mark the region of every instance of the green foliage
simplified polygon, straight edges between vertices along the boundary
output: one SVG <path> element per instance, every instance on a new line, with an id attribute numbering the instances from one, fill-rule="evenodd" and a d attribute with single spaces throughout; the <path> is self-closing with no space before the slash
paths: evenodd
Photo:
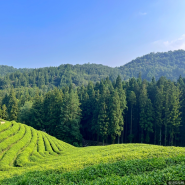
<path id="1" fill-rule="evenodd" d="M 26 102 L 25 102 L 24 106 L 21 107 L 19 112 L 18 117 L 19 122 L 29 125 L 32 123 L 30 123 L 31 117 L 30 113 L 33 103 L 30 101 Z"/>
<path id="2" fill-rule="evenodd" d="M 44 142 L 43 139 L 42 132 L 40 131 L 38 131 L 38 141 L 37 145 L 38 151 L 40 154 L 44 156 L 45 148 Z"/>
<path id="3" fill-rule="evenodd" d="M 7 137 L 7 139 L 3 140 L 4 141 L 0 143 L 0 150 L 1 152 L 10 146 L 14 143 L 21 139 L 24 135 L 25 133 L 25 126 L 21 124 L 20 125 L 20 130 L 14 135 L 10 137 Z"/>
<path id="4" fill-rule="evenodd" d="M 14 159 L 17 154 L 30 140 L 31 136 L 31 132 L 30 128 L 26 126 L 26 128 L 24 125 L 20 125 L 24 127 L 21 127 L 20 129 L 24 135 L 25 136 L 19 135 L 23 137 L 16 138 L 21 140 L 20 141 L 12 146 L 9 150 L 6 151 L 3 157 L 0 162 L 0 168 L 1 170 L 13 165 Z M 10 144 L 12 144 L 16 141 L 16 139 L 13 143 L 11 139 L 9 142 L 7 141 L 8 139 L 3 142 L 0 144 L 5 144 L 0 146 L 1 148 L 1 150 L 6 148 L 3 146 L 10 146 Z M 12 138 L 17 135 L 15 135 L 10 138 Z"/>
<path id="5" fill-rule="evenodd" d="M 109 118 L 110 122 L 109 133 L 110 134 L 112 138 L 112 139 L 113 144 L 117 135 L 120 136 L 121 134 L 122 129 L 123 131 L 123 125 L 122 112 L 120 108 L 120 103 L 119 96 L 117 90 L 114 90 L 111 97 L 109 107 L 109 112 L 110 116 Z"/>
<path id="6" fill-rule="evenodd" d="M 155 53 L 151 53 L 135 59 L 125 65 L 121 66 L 118 68 L 120 73 L 119 73 L 122 77 L 122 79 L 126 80 L 132 77 L 137 77 L 140 72 L 143 74 L 141 74 L 142 79 L 145 79 L 149 81 L 154 77 L 158 80 L 161 76 L 165 76 L 166 78 L 174 81 L 178 79 L 180 74 L 184 77 L 185 75 L 184 67 L 185 63 L 185 51 L 183 50 L 175 50 L 177 51 L 162 52 L 164 53 L 159 52 Z"/>
<path id="7" fill-rule="evenodd" d="M 0 132 L 1 132 L 9 128 L 12 124 L 12 122 L 5 121 L 3 119 L 2 122 L 4 121 L 5 123 L 6 124 L 0 125 Z"/>
<path id="8" fill-rule="evenodd" d="M 7 108 L 5 104 L 2 106 L 1 115 L 2 120 L 3 119 L 7 119 L 8 115 L 7 110 Z"/>
<path id="9" fill-rule="evenodd" d="M 15 120 L 15 121 L 17 120 L 18 108 L 17 100 L 15 96 L 15 92 L 13 88 L 12 88 L 10 92 L 7 110 L 8 110 L 8 119 L 11 120 Z"/>
<path id="10" fill-rule="evenodd" d="M 52 138 L 48 137 L 46 136 L 48 135 L 45 135 L 50 143 L 51 146 L 53 151 L 56 153 L 60 154 L 59 148 L 58 148 L 56 144 L 53 140 Z"/>
<path id="11" fill-rule="evenodd" d="M 28 135 L 27 133 L 27 137 L 30 136 L 31 140 L 29 144 L 24 148 L 23 152 L 19 154 L 16 160 L 16 165 L 19 166 L 23 166 L 29 162 L 29 157 L 33 151 L 37 143 L 37 131 L 35 129 L 31 128 L 31 135 Z M 24 138 L 23 138 L 23 139 L 27 140 Z"/>
<path id="12" fill-rule="evenodd" d="M 80 127 L 81 112 L 80 105 L 77 93 L 77 91 L 71 90 L 71 92 L 65 92 L 63 101 L 61 109 L 61 116 L 60 114 L 61 119 L 61 123 L 58 127 L 57 130 L 58 134 L 58 138 L 72 144 L 72 141 L 76 141 L 78 142 L 81 140 Z"/>
<path id="13" fill-rule="evenodd" d="M 132 184 L 139 182 L 142 184 L 152 184 L 164 183 L 168 180 L 184 180 L 184 167 L 185 161 L 184 148 L 170 147 L 163 147 L 151 145 L 137 144 L 126 144 L 124 145 L 114 145 L 99 147 L 76 148 L 74 147 L 69 150 L 63 151 L 61 156 L 54 157 L 51 155 L 44 159 L 39 157 L 35 158 L 32 157 L 37 155 L 34 153 L 30 159 L 35 160 L 32 164 L 32 169 L 28 166 L 23 169 L 26 171 L 21 171 L 15 176 L 15 171 L 13 169 L 2 171 L 2 177 L 0 174 L 0 184 L 19 184 L 23 183 L 40 184 L 100 184 L 107 182 L 109 184 L 113 184 L 117 182 L 120 184 Z M 10 176 L 10 174 L 14 175 L 13 178 L 8 179 L 4 178 Z M 51 142 L 51 137 L 46 134 L 43 134 L 50 140 Z M 33 136 L 30 143 L 24 150 L 23 153 L 32 142 Z M 82 161 L 85 157 L 86 161 Z M 17 157 L 21 156 L 22 153 Z M 53 136 L 52 141 L 54 141 Z M 27 165 L 29 165 L 28 161 Z"/>
<path id="14" fill-rule="evenodd" d="M 53 150 L 48 139 L 44 133 L 42 133 L 42 136 L 44 141 L 45 147 L 47 152 L 44 153 L 48 154 L 46 153 L 49 152 L 49 154 L 53 155 L 57 155 L 56 154 Z"/>
<path id="15" fill-rule="evenodd" d="M 7 137 L 11 137 L 10 136 L 15 134 L 16 132 L 17 134 L 18 129 L 19 131 L 20 125 L 15 122 L 13 122 L 13 124 L 11 128 L 6 130 L 0 134 L 0 142 L 2 142 L 2 140 L 6 139 Z M 6 122 L 7 127 L 8 126 L 8 122 Z"/>
<path id="16" fill-rule="evenodd" d="M 119 67 L 113 68 L 97 64 L 70 65 L 70 64 L 61 65 L 58 67 L 48 67 L 36 69 L 16 69 L 12 67 L 6 66 L 0 66 L 0 70 L 3 77 L 0 78 L 0 85 L 1 89 L 11 88 L 12 84 L 15 88 L 22 86 L 27 87 L 27 86 L 34 87 L 36 86 L 42 89 L 47 88 L 53 89 L 53 86 L 62 87 L 72 84 L 75 86 L 80 86 L 83 84 L 87 85 L 89 80 L 95 83 L 104 79 L 108 76 L 112 82 L 119 76 L 119 80 L 117 79 L 116 83 L 116 87 L 121 86 L 120 79 L 127 80 L 132 77 L 137 77 L 140 72 L 142 72 L 141 76 L 142 78 L 150 81 L 154 76 L 158 80 L 162 76 L 164 76 L 171 80 L 177 80 L 180 74 L 185 77 L 184 65 L 185 65 L 185 50 L 178 50 L 172 52 L 172 51 L 161 53 L 151 53 L 135 59 L 125 65 Z"/>

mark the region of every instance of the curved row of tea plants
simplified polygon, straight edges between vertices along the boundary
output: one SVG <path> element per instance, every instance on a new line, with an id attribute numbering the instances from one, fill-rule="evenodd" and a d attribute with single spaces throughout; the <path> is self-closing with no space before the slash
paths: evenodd
<path id="1" fill-rule="evenodd" d="M 19 166 L 23 166 L 27 164 L 25 163 L 29 163 L 29 157 L 33 151 L 35 147 L 35 146 L 37 143 L 37 133 L 35 129 L 31 128 L 32 135 L 31 140 L 31 141 L 28 145 L 19 155 L 16 160 L 16 165 Z"/>
<path id="2" fill-rule="evenodd" d="M 0 132 L 1 132 L 9 128 L 12 124 L 12 122 L 10 122 L 6 121 L 6 124 L 0 125 Z M 3 119 L 2 121 L 4 121 Z"/>
<path id="3" fill-rule="evenodd" d="M 1 142 L 5 139 L 11 136 L 11 135 L 15 135 L 13 134 L 17 133 L 18 129 L 19 131 L 20 125 L 21 124 L 15 123 L 14 122 L 11 128 L 6 130 L 0 134 L 0 142 Z"/>
<path id="4" fill-rule="evenodd" d="M 59 156 L 57 155 L 62 153 L 60 152 L 66 149 L 64 148 L 75 148 L 70 145 L 66 143 L 61 141 L 62 142 L 59 141 L 55 138 L 41 131 L 38 131 L 26 125 L 19 123 L 14 122 L 16 121 L 8 122 L 10 121 L 5 121 L 2 126 L 1 124 L 0 127 L 0 170 L 7 170 L 9 166 L 10 167 L 17 166 L 17 167 L 33 165 L 37 165 L 34 161 L 44 158 L 44 160 L 50 159 L 55 156 Z"/>
<path id="5" fill-rule="evenodd" d="M 129 178 L 128 184 L 136 183 L 134 179 L 144 177 L 142 179 L 151 178 L 151 174 L 156 171 L 155 175 L 160 176 L 160 171 L 177 167 L 177 164 L 183 167 L 185 160 L 184 158 L 185 154 L 185 148 L 179 147 L 167 147 L 144 144 L 118 144 L 106 146 L 99 146 L 79 148 L 72 146 L 49 135 L 44 132 L 36 130 L 23 124 L 12 122 L 7 122 L 0 126 L 0 136 L 2 133 L 2 140 L 0 140 L 0 180 L 11 178 L 13 176 L 17 176 L 12 180 L 6 180 L 12 184 L 17 181 L 20 184 L 24 184 L 22 181 L 30 179 L 31 184 L 56 184 L 60 182 L 62 184 L 101 184 L 105 183 L 110 184 L 117 182 L 120 184 L 126 183 Z M 19 125 L 19 129 L 15 130 L 15 125 Z M 169 173 L 173 176 L 175 172 L 173 170 Z M 38 173 L 41 175 L 37 177 Z M 22 174 L 25 174 L 23 178 Z"/>
<path id="6" fill-rule="evenodd" d="M 103 184 L 101 185 L 108 184 L 165 184 L 169 180 L 185 180 L 185 155 L 181 155 L 171 158 L 161 158 L 145 159 L 126 161 L 121 161 L 114 163 L 101 164 L 88 167 L 81 170 L 69 172 L 61 174 L 60 171 L 54 170 L 53 171 L 35 172 L 28 173 L 22 176 L 17 177 L 3 181 L 2 182 L 9 184 L 23 184 L 23 182 L 26 184 L 72 184 Z"/>
<path id="7" fill-rule="evenodd" d="M 17 156 L 18 152 L 30 141 L 31 135 L 31 131 L 30 127 L 27 126 L 25 128 L 24 125 L 23 124 L 23 128 L 24 128 L 26 129 L 20 129 L 24 132 L 25 130 L 25 133 L 23 137 L 6 152 L 0 162 L 0 169 L 6 169 L 8 167 L 13 165 L 14 161 Z"/>

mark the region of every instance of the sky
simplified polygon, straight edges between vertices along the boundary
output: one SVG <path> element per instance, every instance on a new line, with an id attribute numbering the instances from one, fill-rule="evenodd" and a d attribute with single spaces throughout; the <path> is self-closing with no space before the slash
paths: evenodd
<path id="1" fill-rule="evenodd" d="M 118 67 L 123 65 L 138 57 L 142 56 L 151 52 L 163 52 L 181 49 L 185 50 L 185 0 L 92 0 L 32 0 L 28 1 L 22 0 L 8 0 L 6 1 L 0 1 L 0 65 L 5 65 L 12 66 L 16 68 L 34 68 L 54 66 L 58 66 L 62 64 L 77 64 L 92 63 L 101 64 L 112 67 Z"/>

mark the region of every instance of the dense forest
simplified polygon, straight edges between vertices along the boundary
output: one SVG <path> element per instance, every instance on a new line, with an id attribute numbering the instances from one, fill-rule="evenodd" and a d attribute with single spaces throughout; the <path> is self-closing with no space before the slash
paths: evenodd
<path id="1" fill-rule="evenodd" d="M 123 66 L 122 66 L 118 68 L 120 73 L 121 77 L 125 80 L 131 77 L 137 77 L 140 71 L 142 75 L 142 78 L 147 80 L 150 81 L 154 76 L 157 81 L 161 76 L 165 76 L 168 79 L 175 81 L 179 78 L 179 75 L 182 75 L 182 77 L 185 77 L 185 51 L 183 50 L 177 50 L 175 51 L 151 53 L 143 56 L 144 57 L 139 57 Z"/>
<path id="2" fill-rule="evenodd" d="M 94 83 L 98 82 L 102 79 L 105 79 L 108 75 L 111 82 L 115 81 L 118 75 L 124 80 L 128 80 L 129 78 L 133 77 L 137 78 L 138 74 L 141 73 L 141 78 L 150 81 L 154 76 L 157 81 L 161 76 L 163 76 L 173 81 L 177 80 L 179 76 L 185 77 L 185 50 L 178 50 L 172 52 L 172 51 L 161 53 L 151 53 L 142 57 L 139 57 L 123 66 L 114 68 L 97 64 L 70 65 L 70 64 L 61 65 L 58 67 L 48 67 L 36 69 L 25 69 L 27 68 L 20 69 L 16 69 L 12 67 L 4 66 L 0 66 L 0 89 L 6 89 L 12 86 L 15 88 L 21 87 L 40 87 L 38 88 L 49 91 L 55 87 L 61 88 L 67 85 L 73 84 L 73 86 L 77 87 L 82 85 L 87 86 L 88 82 L 91 81 Z"/>
<path id="3" fill-rule="evenodd" d="M 18 71 L 21 72 L 28 72 L 34 70 L 30 68 L 21 68 L 17 69 L 11 66 L 4 65 L 0 65 L 0 77 L 3 77 L 7 75 L 8 74 L 13 73 Z"/>
<path id="4" fill-rule="evenodd" d="M 147 143 L 161 145 L 166 145 L 185 146 L 185 87 L 185 79 L 180 76 L 176 82 L 174 82 L 162 76 L 156 81 L 154 77 L 150 82 L 141 78 L 141 73 L 137 78 L 133 77 L 126 81 L 121 79 L 119 74 L 114 82 L 107 77 L 99 82 L 94 83 L 90 80 L 86 86 L 83 85 L 76 87 L 71 83 L 60 88 L 55 87 L 49 90 L 40 89 L 36 86 L 32 88 L 26 87 L 7 88 L 0 91 L 0 101 L 1 109 L 0 114 L 3 119 L 11 120 L 15 120 L 33 127 L 39 130 L 43 130 L 47 133 L 71 144 L 78 146 L 82 144 L 82 139 L 89 140 L 100 141 L 104 143 Z"/>

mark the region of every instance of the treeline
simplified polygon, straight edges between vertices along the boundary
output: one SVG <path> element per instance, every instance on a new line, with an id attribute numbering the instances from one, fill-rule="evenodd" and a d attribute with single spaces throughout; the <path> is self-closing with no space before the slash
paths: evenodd
<path id="1" fill-rule="evenodd" d="M 98 64 L 92 64 L 76 65 L 64 64 L 66 65 L 61 65 L 58 67 L 48 67 L 36 69 L 31 69 L 27 71 L 18 71 L 11 73 L 8 74 L 3 77 L 0 78 L 0 89 L 5 89 L 10 88 L 13 86 L 14 88 L 23 87 L 38 87 L 41 89 L 52 89 L 55 87 L 59 87 L 59 88 L 63 87 L 68 86 L 73 83 L 73 86 L 81 86 L 82 84 L 87 85 L 89 80 L 90 81 L 94 82 L 100 81 L 100 80 L 109 76 L 111 81 L 115 80 L 119 74 L 118 70 L 107 66 L 105 66 Z"/>
<path id="2" fill-rule="evenodd" d="M 143 80 L 140 75 L 137 79 L 133 77 L 126 81 L 122 81 L 119 75 L 113 83 L 108 77 L 96 83 L 90 81 L 86 86 L 82 85 L 76 88 L 71 84 L 62 88 L 55 88 L 52 90 L 44 91 L 38 88 L 11 88 L 10 92 L 7 91 L 4 96 L 5 90 L 1 91 L 1 117 L 10 120 L 17 120 L 33 127 L 39 130 L 44 130 L 48 133 L 62 140 L 77 146 L 81 143 L 82 139 L 98 141 L 109 143 L 147 143 L 161 145 L 165 145 L 185 146 L 185 80 L 180 76 L 176 83 L 163 77 L 156 81 L 154 77 L 151 82 Z"/>
<path id="3" fill-rule="evenodd" d="M 4 65 L 0 65 L 0 76 L 3 77 L 7 75 L 8 74 L 13 73 L 18 71 L 22 73 L 25 72 L 29 72 L 33 70 L 34 69 L 26 68 L 21 68 L 17 69 L 11 66 Z"/>
<path id="4" fill-rule="evenodd" d="M 119 73 L 124 80 L 128 79 L 132 77 L 137 77 L 140 71 L 142 74 L 142 79 L 147 79 L 145 80 L 151 81 L 153 77 L 158 80 L 161 76 L 165 76 L 168 80 L 169 79 L 176 82 L 180 74 L 184 77 L 185 77 L 185 51 L 183 50 L 175 50 L 177 51 L 159 52 L 155 53 L 153 52 L 149 54 L 145 55 L 141 57 L 138 57 L 130 62 L 118 68 L 120 73 Z"/>
<path id="5" fill-rule="evenodd" d="M 161 76 L 165 76 L 168 79 L 175 81 L 178 79 L 180 74 L 185 77 L 185 50 L 178 50 L 172 52 L 172 51 L 161 53 L 151 53 L 135 59 L 125 65 L 119 67 L 113 68 L 97 64 L 70 65 L 70 64 L 61 65 L 58 67 L 48 67 L 36 69 L 16 69 L 12 67 L 4 66 L 0 66 L 0 84 L 0 89 L 6 89 L 12 87 L 16 88 L 21 87 L 38 87 L 41 89 L 54 89 L 54 87 L 62 88 L 71 84 L 76 87 L 83 85 L 87 86 L 89 80 L 95 83 L 109 76 L 109 78 L 112 82 L 116 79 L 119 74 L 123 80 L 127 80 L 133 77 L 137 78 L 137 76 L 141 71 L 142 79 L 147 79 L 145 80 L 151 81 L 152 77 L 158 80 Z"/>

